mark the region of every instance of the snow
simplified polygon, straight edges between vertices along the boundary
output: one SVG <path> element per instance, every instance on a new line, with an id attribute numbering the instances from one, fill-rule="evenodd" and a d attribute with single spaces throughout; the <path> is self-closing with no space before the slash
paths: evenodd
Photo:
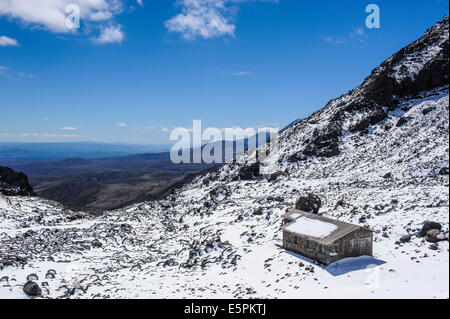
<path id="1" fill-rule="evenodd" d="M 431 250 L 427 241 L 414 235 L 426 219 L 443 224 L 442 236 L 448 238 L 449 177 L 437 174 L 441 167 L 448 167 L 448 88 L 443 88 L 413 100 L 406 101 L 382 123 L 372 126 L 372 133 L 363 135 L 348 133 L 341 141 L 342 154 L 335 158 L 324 160 L 312 158 L 305 162 L 289 163 L 281 160 L 271 164 L 276 171 L 287 170 L 287 175 L 272 183 L 265 178 L 244 182 L 233 180 L 240 166 L 226 165 L 217 172 L 198 178 L 165 201 L 138 204 L 94 218 L 85 216 L 72 222 L 68 217 L 73 214 L 57 204 L 37 198 L 0 196 L 0 257 L 15 255 L 29 258 L 24 265 L 7 266 L 0 270 L 0 278 L 7 275 L 10 281 L 0 283 L 0 298 L 27 298 L 21 289 L 29 274 L 36 273 L 39 277 L 38 283 L 47 282 L 44 298 L 256 298 L 449 298 L 449 241 L 438 242 L 438 250 Z M 321 212 L 334 219 L 367 226 L 374 230 L 374 256 L 340 261 L 335 268 L 317 266 L 313 260 L 282 250 L 282 216 L 293 207 L 298 196 L 305 193 L 319 194 L 323 202 Z M 270 155 L 280 160 L 308 136 L 315 125 L 304 129 L 289 128 L 280 140 L 280 149 Z M 413 235 L 410 243 L 395 244 L 404 233 Z M 404 126 L 396 127 L 399 116 L 412 117 Z M 56 269 L 55 279 L 45 279 L 48 269 Z M 318 124 L 327 120 L 329 113 L 318 114 Z M 210 192 L 218 187 L 224 189 L 218 198 Z M 92 247 L 92 240 L 98 240 L 103 247 Z M 393 178 L 386 179 L 381 176 L 392 171 Z M 71 296 L 66 287 L 78 287 Z M 424 117 L 423 110 L 431 107 L 435 108 Z M 253 215 L 254 210 L 262 210 L 262 215 Z M 391 130 L 385 130 L 384 125 L 392 125 Z M 323 224 L 317 228 L 324 235 Z M 30 230 L 37 233 L 23 237 Z M 282 197 L 284 202 L 269 198 Z M 337 207 L 338 200 L 345 203 Z M 366 222 L 359 222 L 364 215 Z"/>
<path id="2" fill-rule="evenodd" d="M 304 120 L 295 123 L 281 133 L 277 149 L 271 149 L 268 163 L 260 169 L 266 175 L 248 182 L 236 179 L 242 164 L 228 164 L 195 179 L 164 200 L 137 204 L 96 217 L 76 214 L 55 203 L 37 198 L 0 196 L 0 259 L 13 259 L 13 265 L 0 265 L 0 278 L 7 276 L 8 280 L 0 282 L 0 298 L 27 298 L 22 290 L 28 274 L 35 273 L 42 288 L 46 282 L 43 298 L 192 298 L 196 299 L 245 298 L 346 298 L 350 299 L 373 298 L 449 298 L 449 175 L 440 174 L 441 169 L 449 167 L 449 107 L 448 86 L 429 91 L 391 106 L 386 119 L 369 127 L 366 133 L 350 132 L 349 128 L 365 115 L 364 111 L 346 113 L 341 110 L 357 99 L 364 89 L 363 85 L 350 93 L 331 101 L 327 106 Z M 299 196 L 309 193 L 319 195 L 322 201 L 320 213 L 337 220 L 368 227 L 374 231 L 374 255 L 342 260 L 324 268 L 312 260 L 282 249 L 282 216 L 294 207 Z M 289 161 L 289 156 L 302 151 L 312 136 L 323 133 L 340 112 L 345 113 L 339 142 L 340 154 L 330 158 L 308 157 L 300 161 Z M 331 224 L 300 217 L 292 226 L 303 233 L 319 238 L 335 231 Z M 435 246 L 417 234 L 426 220 L 439 222 L 443 229 Z M 417 60 L 406 58 L 405 62 L 434 59 L 435 50 L 430 45 Z M 412 235 L 409 243 L 399 243 L 399 238 L 406 234 Z M 277 171 L 286 173 L 275 181 L 268 177 Z M 45 278 L 49 269 L 56 269 L 56 278 Z M 400 118 L 409 118 L 403 125 L 397 125 Z M 240 157 L 245 161 L 250 155 L 244 154 Z"/>
<path id="3" fill-rule="evenodd" d="M 297 219 L 303 215 L 296 213 L 294 213 L 289 216 L 293 219 Z"/>
<path id="4" fill-rule="evenodd" d="M 318 220 L 312 219 L 305 217 L 301 217 L 291 224 L 286 227 L 286 230 L 301 235 L 317 238 L 323 238 L 328 236 L 332 234 L 338 227 L 334 224 Z"/>

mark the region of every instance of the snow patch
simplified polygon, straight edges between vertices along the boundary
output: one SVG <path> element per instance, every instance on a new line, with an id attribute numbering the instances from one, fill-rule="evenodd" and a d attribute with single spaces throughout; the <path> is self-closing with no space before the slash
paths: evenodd
<path id="1" fill-rule="evenodd" d="M 301 217 L 291 224 L 286 227 L 286 230 L 298 234 L 312 237 L 317 238 L 322 238 L 326 237 L 330 235 L 338 228 L 336 225 L 326 222 L 305 217 Z"/>

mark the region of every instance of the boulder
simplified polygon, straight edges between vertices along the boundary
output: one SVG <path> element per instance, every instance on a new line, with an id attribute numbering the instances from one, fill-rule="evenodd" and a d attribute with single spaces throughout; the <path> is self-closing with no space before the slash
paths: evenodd
<path id="1" fill-rule="evenodd" d="M 446 176 L 444 175 L 449 175 L 449 168 L 447 167 L 442 168 L 439 172 L 439 175 Z"/>
<path id="2" fill-rule="evenodd" d="M 435 244 L 433 244 L 429 246 L 429 250 L 430 249 L 435 251 L 438 250 L 438 246 Z"/>
<path id="3" fill-rule="evenodd" d="M 42 291 L 40 287 L 37 283 L 32 281 L 29 281 L 24 285 L 23 290 L 27 295 L 32 296 L 40 296 L 42 293 Z"/>
<path id="4" fill-rule="evenodd" d="M 411 235 L 405 235 L 401 237 L 400 240 L 401 243 L 407 243 L 411 241 L 412 237 Z"/>
<path id="5" fill-rule="evenodd" d="M 422 111 L 423 116 L 424 115 L 426 115 L 431 112 L 435 110 L 437 108 L 435 107 L 428 107 L 426 108 Z"/>
<path id="6" fill-rule="evenodd" d="M 427 236 L 427 232 L 431 230 L 437 230 L 441 231 L 442 230 L 442 226 L 440 223 L 432 221 L 428 221 L 424 222 L 423 226 L 420 232 L 419 233 L 420 236 L 423 237 Z"/>
<path id="7" fill-rule="evenodd" d="M 91 243 L 92 247 L 97 248 L 101 248 L 103 245 L 98 239 L 94 239 Z"/>
<path id="8" fill-rule="evenodd" d="M 410 117 L 403 117 L 399 119 L 396 125 L 397 127 L 401 127 L 408 123 L 412 118 Z"/>
<path id="9" fill-rule="evenodd" d="M 384 179 L 391 179 L 392 177 L 392 173 L 390 172 L 388 173 L 387 173 L 384 175 L 383 176 Z"/>
<path id="10" fill-rule="evenodd" d="M 254 209 L 253 216 L 262 216 L 264 212 L 263 209 L 259 208 L 255 210 Z"/>
<path id="11" fill-rule="evenodd" d="M 321 199 L 317 196 L 313 194 L 308 194 L 299 198 L 296 203 L 295 208 L 309 213 L 318 214 L 319 211 L 322 205 Z"/>

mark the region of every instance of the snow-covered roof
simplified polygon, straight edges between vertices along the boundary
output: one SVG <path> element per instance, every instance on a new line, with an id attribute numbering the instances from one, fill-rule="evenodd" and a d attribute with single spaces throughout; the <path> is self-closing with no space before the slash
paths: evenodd
<path id="1" fill-rule="evenodd" d="M 286 230 L 296 233 L 312 237 L 319 238 L 323 238 L 328 236 L 338 228 L 337 226 L 331 223 L 319 220 L 301 216 L 301 217 L 297 219 L 286 227 Z"/>
<path id="2" fill-rule="evenodd" d="M 329 218 L 304 212 L 299 210 L 291 210 L 286 214 L 282 216 L 293 221 L 284 227 L 283 230 L 292 233 L 309 238 L 323 245 L 328 245 L 354 231 L 362 227 L 361 226 L 352 224 Z"/>

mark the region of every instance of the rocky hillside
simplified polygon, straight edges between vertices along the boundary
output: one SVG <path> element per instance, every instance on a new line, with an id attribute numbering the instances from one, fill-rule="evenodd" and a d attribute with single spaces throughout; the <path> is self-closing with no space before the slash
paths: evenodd
<path id="1" fill-rule="evenodd" d="M 251 151 L 243 155 L 237 163 L 224 165 L 199 176 L 164 200 L 140 204 L 108 213 L 96 218 L 74 214 L 45 200 L 0 197 L 0 264 L 0 297 L 41 296 L 47 298 L 253 298 L 449 298 L 449 292 L 449 189 L 448 17 L 426 32 L 424 36 L 385 61 L 358 88 L 328 103 L 323 109 L 281 132 L 277 144 L 273 142 L 259 149 L 269 153 L 268 161 L 256 164 L 249 162 Z M 347 259 L 326 267 L 281 249 L 281 215 L 296 204 L 300 208 L 369 227 L 375 231 L 374 256 Z"/>
<path id="2" fill-rule="evenodd" d="M 8 196 L 30 196 L 33 194 L 33 190 L 30 184 L 29 184 L 27 176 L 21 173 L 18 173 L 9 168 L 0 166 L 0 194 Z"/>

